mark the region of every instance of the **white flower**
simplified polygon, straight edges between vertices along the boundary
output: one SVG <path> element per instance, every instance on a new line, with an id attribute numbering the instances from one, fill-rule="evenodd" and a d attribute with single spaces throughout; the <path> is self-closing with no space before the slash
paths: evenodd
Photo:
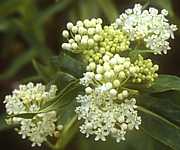
<path id="1" fill-rule="evenodd" d="M 128 9 L 116 19 L 115 23 L 113 24 L 115 28 L 122 28 L 122 30 L 126 32 L 129 36 L 131 41 L 142 39 L 145 43 L 147 48 L 153 49 L 155 54 L 167 53 L 167 50 L 171 49 L 170 48 L 169 43 L 167 40 L 171 38 L 174 38 L 174 33 L 172 33 L 178 29 L 175 25 L 170 25 L 165 17 L 167 16 L 168 12 L 168 11 L 164 9 L 158 15 L 158 10 L 154 8 L 149 8 L 149 10 L 142 10 L 142 6 L 139 4 L 135 4 L 134 8 L 132 9 Z"/>
<path id="2" fill-rule="evenodd" d="M 96 141 L 100 140 L 105 141 L 108 135 L 109 136 L 116 138 L 116 141 L 119 142 L 122 140 L 125 140 L 125 136 L 129 129 L 130 130 L 134 129 L 139 129 L 139 125 L 141 124 L 141 119 L 142 118 L 137 115 L 137 111 L 135 110 L 136 106 L 135 104 L 136 100 L 134 98 L 130 99 L 125 99 L 123 103 L 120 104 L 113 101 L 117 98 L 111 96 L 106 90 L 104 91 L 98 91 L 102 88 L 100 86 L 99 88 L 95 88 L 90 94 L 84 96 L 80 95 L 77 97 L 77 101 L 81 105 L 76 108 L 76 112 L 78 115 L 78 119 L 82 119 L 83 123 L 80 127 L 80 131 L 88 137 L 90 136 L 88 135 L 95 135 L 95 141 Z"/>
<path id="3" fill-rule="evenodd" d="M 57 119 L 56 112 L 52 110 L 51 110 L 44 112 L 41 110 L 44 105 L 48 102 L 52 100 L 56 96 L 57 88 L 55 85 L 51 85 L 49 89 L 50 90 L 46 90 L 46 87 L 40 83 L 39 83 L 35 85 L 33 83 L 29 83 L 26 85 L 19 85 L 19 89 L 15 89 L 12 93 L 12 95 L 10 95 L 6 96 L 4 101 L 6 109 L 7 114 L 11 117 L 7 119 L 7 123 L 12 124 L 18 124 L 21 126 L 17 128 L 16 129 L 21 136 L 22 134 L 22 139 L 27 138 L 32 142 L 32 146 L 36 145 L 41 146 L 41 144 L 47 140 L 47 136 L 53 136 L 56 131 L 56 125 Z M 24 113 L 35 113 L 33 117 L 31 118 L 23 118 L 15 115 L 22 114 Z"/>
<path id="4" fill-rule="evenodd" d="M 23 139 L 27 137 L 32 143 L 32 146 L 39 145 L 37 146 L 41 146 L 42 143 L 47 140 L 47 136 L 53 136 L 56 130 L 56 124 L 55 124 L 57 120 L 56 112 L 54 111 L 49 111 L 51 112 L 43 113 L 36 115 L 31 119 L 21 119 L 20 122 L 20 129 L 17 129 L 18 133 L 21 134 Z"/>
<path id="5" fill-rule="evenodd" d="M 82 84 L 86 87 L 85 90 L 85 95 L 80 95 L 76 98 L 78 103 L 81 104 L 76 108 L 76 112 L 78 115 L 78 120 L 82 119 L 83 123 L 80 127 L 80 131 L 88 137 L 91 135 L 95 135 L 95 141 L 100 140 L 105 141 L 108 136 L 115 137 L 117 142 L 125 140 L 125 136 L 128 131 L 134 129 L 139 129 L 139 125 L 141 124 L 141 118 L 137 114 L 136 107 L 138 106 L 135 105 L 136 101 L 134 98 L 129 98 L 130 93 L 129 89 L 124 89 L 124 85 L 125 85 L 127 81 L 130 81 L 137 76 L 140 69 L 135 66 L 131 62 L 129 58 L 122 57 L 118 54 L 113 55 L 108 53 L 102 57 L 102 63 L 98 64 L 91 62 L 87 67 L 88 72 L 84 73 L 84 77 L 80 79 L 80 84 Z M 151 64 L 148 65 L 151 67 Z"/>

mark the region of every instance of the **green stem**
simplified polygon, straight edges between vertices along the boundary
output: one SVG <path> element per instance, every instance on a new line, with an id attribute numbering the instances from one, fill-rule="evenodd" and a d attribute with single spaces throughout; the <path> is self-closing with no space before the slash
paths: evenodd
<path id="1" fill-rule="evenodd" d="M 121 88 L 129 91 L 134 95 L 138 94 L 140 92 L 137 90 L 124 87 Z"/>
<path id="2" fill-rule="evenodd" d="M 127 84 L 125 83 L 129 80 L 130 76 L 128 76 L 120 85 L 119 87 L 121 87 L 125 84 Z"/>
<path id="3" fill-rule="evenodd" d="M 152 50 L 148 50 L 140 49 L 136 49 L 132 50 L 131 48 L 130 53 L 154 53 L 156 51 Z"/>
<path id="4" fill-rule="evenodd" d="M 68 123 L 65 127 L 61 134 L 59 139 L 57 141 L 55 145 L 54 147 L 53 145 L 53 149 L 56 150 L 63 150 L 73 137 L 77 131 L 78 127 L 77 118 L 76 114 Z"/>
<path id="5" fill-rule="evenodd" d="M 78 85 L 79 81 L 80 80 L 76 80 L 72 82 L 67 85 L 56 97 L 53 101 L 53 102 L 48 105 L 44 108 L 41 109 L 44 110 L 49 110 L 54 109 L 57 104 L 58 104 L 60 99 L 62 98 L 68 93 L 78 87 L 75 86 Z"/>

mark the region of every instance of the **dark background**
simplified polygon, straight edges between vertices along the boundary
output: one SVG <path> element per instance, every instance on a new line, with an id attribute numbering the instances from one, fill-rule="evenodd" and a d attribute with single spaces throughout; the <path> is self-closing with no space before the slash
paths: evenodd
<path id="1" fill-rule="evenodd" d="M 59 54 L 61 50 L 61 44 L 63 40 L 60 32 L 65 28 L 66 23 L 70 21 L 74 22 L 79 19 L 95 17 L 101 17 L 106 21 L 103 23 L 109 23 L 117 16 L 113 16 L 117 11 L 119 15 L 125 9 L 134 5 L 138 1 L 130 0 L 82 0 L 30 0 L 0 0 L 0 111 L 1 113 L 5 111 L 3 103 L 4 96 L 11 92 L 18 82 L 33 76 L 36 80 L 36 73 L 33 68 L 31 60 L 33 59 L 37 59 L 43 63 L 46 63 L 48 57 Z M 180 30 L 175 33 L 175 40 L 171 41 L 172 50 L 169 51 L 167 55 L 157 56 L 154 57 L 154 61 L 160 65 L 160 69 L 159 73 L 178 75 L 180 75 Z M 27 140 L 22 140 L 19 135 L 11 129 L 6 131 L 0 132 L 0 150 L 14 150 L 43 149 L 48 149 L 46 145 L 44 145 L 40 148 L 31 148 L 31 143 Z M 158 8 L 167 8 L 170 12 L 170 22 L 178 25 L 180 29 L 180 0 L 152 0 L 149 5 Z M 75 149 L 74 145 L 76 145 L 76 138 L 69 145 L 69 149 Z M 140 0 L 141 4 L 145 4 L 145 0 Z"/>

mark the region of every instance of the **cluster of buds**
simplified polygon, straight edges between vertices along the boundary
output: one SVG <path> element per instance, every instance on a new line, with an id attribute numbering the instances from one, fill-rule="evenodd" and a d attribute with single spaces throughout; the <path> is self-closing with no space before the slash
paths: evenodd
<path id="1" fill-rule="evenodd" d="M 108 86 L 105 86 L 111 89 L 112 87 L 111 93 L 118 94 L 117 89 L 119 89 L 127 83 L 142 83 L 146 85 L 151 85 L 152 82 L 156 79 L 158 75 L 155 71 L 158 71 L 158 65 L 153 65 L 152 61 L 149 59 L 145 59 L 140 55 L 139 54 L 138 59 L 133 62 L 131 60 L 129 57 L 122 57 L 118 54 L 114 55 L 110 53 L 106 53 L 102 58 L 102 63 L 97 64 L 94 62 L 90 62 L 88 66 L 87 67 L 87 71 L 88 72 L 84 73 L 84 77 L 80 79 L 80 83 L 85 86 L 89 88 L 88 86 L 91 84 L 96 85 L 103 84 Z"/>
<path id="2" fill-rule="evenodd" d="M 71 22 L 67 23 L 67 29 L 69 30 L 64 30 L 62 33 L 63 37 L 67 38 L 68 42 L 69 43 L 64 43 L 62 44 L 62 48 L 67 50 L 71 50 L 73 52 L 77 52 L 75 53 L 86 51 L 91 49 L 97 46 L 97 42 L 102 40 L 100 34 L 102 30 L 102 19 L 99 18 L 97 19 L 94 18 L 90 20 L 86 19 L 83 21 L 77 21 L 76 25 L 73 25 Z"/>
<path id="3" fill-rule="evenodd" d="M 119 29 L 114 29 L 113 26 L 104 26 L 103 31 L 102 29 L 101 35 L 103 38 L 104 39 L 100 42 L 99 46 L 100 44 L 100 52 L 104 54 L 106 51 L 111 53 L 113 54 L 122 52 L 129 49 L 130 42 L 128 38 L 127 34 L 126 34 Z"/>
<path id="4" fill-rule="evenodd" d="M 158 71 L 159 67 L 158 65 L 153 65 L 152 60 L 150 59 L 146 59 L 145 61 L 141 55 L 139 55 L 137 60 L 134 63 L 134 65 L 138 67 L 138 71 L 135 74 L 135 78 L 132 79 L 132 82 L 135 83 L 143 83 L 149 86 L 150 86 L 153 81 L 158 77 L 158 74 L 155 72 Z"/>
<path id="5" fill-rule="evenodd" d="M 56 125 L 57 121 L 56 111 L 52 110 L 48 110 L 44 111 L 43 110 L 42 108 L 50 101 L 55 98 L 57 90 L 57 88 L 55 85 L 51 85 L 49 89 L 50 90 L 46 90 L 46 87 L 40 83 L 39 83 L 35 85 L 31 82 L 26 85 L 21 85 L 20 84 L 19 89 L 15 89 L 12 93 L 12 95 L 8 95 L 6 96 L 4 101 L 7 113 L 9 116 L 7 120 L 6 120 L 8 124 L 19 124 L 20 126 L 15 129 L 21 136 L 22 134 L 22 139 L 27 138 L 32 142 L 32 146 L 36 145 L 41 146 L 42 143 L 46 141 L 48 136 L 58 135 L 57 134 L 57 132 L 63 127 L 60 125 L 58 126 Z M 23 114 L 34 114 L 33 116 L 29 118 L 30 117 L 24 118 L 20 116 Z"/>
<path id="6" fill-rule="evenodd" d="M 122 52 L 128 49 L 129 49 L 130 41 L 129 43 L 128 37 L 125 33 L 120 30 L 116 29 L 115 30 L 113 26 L 106 26 L 102 27 L 102 19 L 99 18 L 97 19 L 94 18 L 90 20 L 87 19 L 82 22 L 83 21 L 77 21 L 76 25 L 74 26 L 71 22 L 67 23 L 67 29 L 69 30 L 64 30 L 62 33 L 63 37 L 67 38 L 68 42 L 69 43 L 63 43 L 62 46 L 63 49 L 71 51 L 75 53 L 80 53 L 83 57 L 85 61 L 89 62 L 93 62 L 93 61 L 97 62 L 101 61 L 102 56 L 107 52 L 116 53 Z"/>

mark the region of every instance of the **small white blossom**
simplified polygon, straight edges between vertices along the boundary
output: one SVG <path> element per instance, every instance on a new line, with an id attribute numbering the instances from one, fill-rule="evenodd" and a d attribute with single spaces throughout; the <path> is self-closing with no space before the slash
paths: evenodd
<path id="1" fill-rule="evenodd" d="M 48 102 L 55 98 L 57 90 L 57 88 L 55 85 L 51 85 L 49 89 L 50 90 L 46 90 L 46 87 L 40 83 L 37 83 L 35 86 L 33 83 L 29 83 L 26 85 L 19 85 L 19 89 L 15 89 L 12 93 L 12 95 L 10 95 L 6 96 L 4 101 L 6 109 L 7 114 L 11 117 L 7 119 L 7 123 L 12 124 L 18 124 L 21 126 L 17 128 L 16 127 L 17 132 L 21 135 L 22 135 L 22 139 L 27 138 L 32 142 L 32 146 L 36 145 L 41 146 L 41 144 L 47 140 L 47 136 L 53 136 L 55 132 L 57 132 L 56 124 L 57 120 L 56 111 L 48 110 L 50 111 L 45 112 L 41 111 L 41 108 Z M 32 118 L 24 118 L 16 116 L 17 115 L 22 114 L 25 113 L 34 113 L 34 117 L 33 115 Z"/>
<path id="2" fill-rule="evenodd" d="M 49 111 L 51 112 L 43 113 L 39 114 L 34 116 L 32 119 L 21 119 L 20 122 L 20 129 L 17 129 L 18 133 L 21 135 L 23 139 L 27 137 L 32 143 L 32 146 L 39 145 L 37 146 L 41 146 L 41 144 L 47 140 L 47 136 L 53 136 L 56 130 L 56 125 L 57 119 L 56 112 L 54 111 Z"/>
<path id="3" fill-rule="evenodd" d="M 168 39 L 173 38 L 174 38 L 174 33 L 172 33 L 178 29 L 175 25 L 170 25 L 165 17 L 168 15 L 168 11 L 164 9 L 159 14 L 157 9 L 153 8 L 149 8 L 149 10 L 142 10 L 142 6 L 139 4 L 135 4 L 134 8 L 126 10 L 125 13 L 121 14 L 116 20 L 114 24 L 115 28 L 122 28 L 123 31 L 127 32 L 127 35 L 129 35 L 131 41 L 142 39 L 145 43 L 147 48 L 149 48 L 154 51 L 155 54 L 161 54 L 162 52 L 166 54 L 167 52 L 170 48 L 169 44 Z"/>
<path id="4" fill-rule="evenodd" d="M 76 108 L 76 112 L 78 115 L 78 119 L 82 119 L 84 121 L 82 125 L 80 127 L 80 131 L 88 137 L 90 136 L 88 135 L 95 135 L 95 141 L 96 141 L 100 140 L 105 141 L 108 136 L 114 137 L 118 143 L 122 140 L 125 140 L 125 136 L 129 129 L 130 130 L 134 129 L 139 129 L 139 125 L 141 124 L 141 119 L 142 118 L 137 115 L 137 111 L 135 110 L 136 106 L 135 104 L 136 100 L 134 98 L 130 99 L 125 99 L 123 103 L 119 104 L 114 102 L 116 98 L 111 95 L 109 95 L 109 92 L 100 90 L 100 86 L 99 88 L 95 88 L 90 94 L 84 96 L 80 95 L 77 97 L 77 101 L 81 105 Z"/>

